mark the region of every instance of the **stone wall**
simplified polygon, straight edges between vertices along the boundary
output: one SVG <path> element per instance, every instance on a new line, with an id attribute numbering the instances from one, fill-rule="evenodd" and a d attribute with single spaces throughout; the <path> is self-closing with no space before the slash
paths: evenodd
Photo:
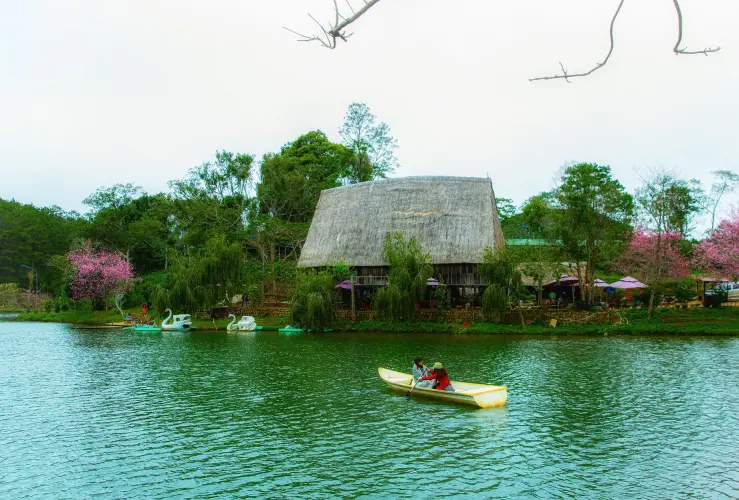
<path id="1" fill-rule="evenodd" d="M 608 311 L 591 312 L 572 309 L 560 310 L 524 309 L 524 320 L 527 324 L 533 322 L 548 324 L 551 319 L 556 319 L 559 325 L 605 324 L 612 323 L 618 320 Z M 257 317 L 289 317 L 289 306 L 285 305 L 275 306 L 268 306 L 250 305 L 246 307 L 232 308 L 228 311 L 238 317 L 246 315 Z M 443 322 L 453 324 L 472 323 L 485 320 L 481 311 L 478 307 L 467 309 L 445 309 Z M 370 310 L 356 310 L 356 321 L 374 321 L 379 319 L 379 312 Z M 418 312 L 418 321 L 438 321 L 438 311 L 434 309 L 425 309 Z M 506 313 L 503 319 L 503 323 L 516 325 L 521 323 L 519 312 L 515 310 Z M 337 315 L 341 320 L 352 321 L 352 314 L 350 309 L 337 309 Z M 211 318 L 208 311 L 199 311 L 196 317 Z"/>

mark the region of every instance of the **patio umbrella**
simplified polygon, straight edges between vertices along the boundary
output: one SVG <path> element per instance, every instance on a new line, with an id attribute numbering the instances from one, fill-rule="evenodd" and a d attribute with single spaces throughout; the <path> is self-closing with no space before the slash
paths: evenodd
<path id="1" fill-rule="evenodd" d="M 339 284 L 334 287 L 336 288 L 347 289 L 351 289 L 352 287 L 351 282 L 348 280 L 344 280 Z"/>
<path id="2" fill-rule="evenodd" d="M 599 287 L 609 287 L 610 285 L 604 281 L 600 279 L 595 279 L 594 282 L 594 286 Z"/>
<path id="3" fill-rule="evenodd" d="M 427 278 L 427 285 L 430 286 L 437 286 L 439 285 L 439 281 L 438 280 L 433 278 L 429 278 L 428 280 Z"/>
<path id="4" fill-rule="evenodd" d="M 619 289 L 632 289 L 647 288 L 648 286 L 640 282 L 633 277 L 627 276 L 609 285 L 611 287 Z"/>

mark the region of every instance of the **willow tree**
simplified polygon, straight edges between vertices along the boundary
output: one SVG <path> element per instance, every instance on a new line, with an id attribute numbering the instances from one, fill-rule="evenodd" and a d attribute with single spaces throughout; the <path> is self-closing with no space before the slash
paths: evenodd
<path id="1" fill-rule="evenodd" d="M 291 322 L 303 328 L 318 331 L 323 331 L 333 326 L 336 319 L 335 309 L 336 301 L 336 293 L 334 287 L 334 281 L 332 273 L 324 271 L 311 271 L 298 275 L 290 307 Z"/>
<path id="2" fill-rule="evenodd" d="M 187 249 L 183 254 L 174 254 L 168 272 L 168 283 L 164 286 L 158 286 L 154 295 L 154 306 L 161 310 L 165 307 L 185 307 L 189 308 L 210 307 L 219 302 L 224 302 L 242 288 L 243 260 L 244 256 L 243 247 L 240 243 L 227 240 L 224 235 L 209 239 L 203 249 Z"/>
<path id="3" fill-rule="evenodd" d="M 388 234 L 384 243 L 383 254 L 385 262 L 389 265 L 388 280 L 388 286 L 378 292 L 374 302 L 375 308 L 381 312 L 384 318 L 390 321 L 410 321 L 415 318 L 417 301 L 423 299 L 427 285 L 427 281 L 433 274 L 433 269 L 430 253 L 425 253 L 415 238 L 410 238 L 407 242 L 401 233 Z"/>
<path id="4" fill-rule="evenodd" d="M 487 246 L 483 252 L 483 261 L 480 272 L 482 277 L 488 285 L 482 297 L 482 311 L 489 320 L 500 322 L 509 306 L 512 299 L 517 297 L 522 287 L 522 274 L 517 263 L 508 250 L 504 248 L 495 250 Z"/>

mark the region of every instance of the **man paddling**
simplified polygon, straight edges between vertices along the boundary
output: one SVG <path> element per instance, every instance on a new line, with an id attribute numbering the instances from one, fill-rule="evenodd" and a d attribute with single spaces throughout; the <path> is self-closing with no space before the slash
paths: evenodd
<path id="1" fill-rule="evenodd" d="M 421 380 L 421 378 L 429 375 L 430 373 L 427 367 L 423 365 L 423 358 L 418 357 L 414 360 L 412 369 L 413 379 L 415 383 L 415 387 L 422 388 L 433 388 L 434 380 Z"/>

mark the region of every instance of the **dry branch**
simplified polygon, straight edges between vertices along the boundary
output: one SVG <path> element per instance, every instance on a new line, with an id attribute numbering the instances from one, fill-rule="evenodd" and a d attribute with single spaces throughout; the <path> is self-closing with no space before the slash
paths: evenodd
<path id="1" fill-rule="evenodd" d="M 345 1 L 352 12 L 351 17 L 346 17 L 341 14 L 336 0 L 334 0 L 334 4 L 335 18 L 333 24 L 329 24 L 328 30 L 310 14 L 309 15 L 319 26 L 323 35 L 315 35 L 307 36 L 286 27 L 283 28 L 301 37 L 298 41 L 305 42 L 317 41 L 327 48 L 332 49 L 336 48 L 337 38 L 346 41 L 352 34 L 348 34 L 344 31 L 347 27 L 358 19 L 372 7 L 377 4 L 381 0 L 364 0 L 364 4 L 361 9 L 355 11 L 348 0 Z"/>
<path id="2" fill-rule="evenodd" d="M 608 61 L 612 54 L 614 49 L 614 25 L 623 5 L 624 0 L 620 0 L 618 7 L 611 21 L 610 28 L 610 47 L 607 55 L 603 62 L 599 62 L 593 68 L 586 72 L 572 74 L 568 73 L 560 61 L 560 66 L 562 73 L 552 76 L 531 78 L 529 81 L 533 81 L 559 79 L 563 79 L 569 83 L 571 78 L 588 76 L 605 65 Z M 679 47 L 682 40 L 683 26 L 683 21 L 681 9 L 678 0 L 672 0 L 678 16 L 678 39 L 673 49 L 673 53 L 686 55 L 703 54 L 707 56 L 708 53 L 720 51 L 720 47 L 714 48 L 709 47 L 705 49 L 697 51 L 686 51 L 687 47 L 680 49 Z"/>
<path id="3" fill-rule="evenodd" d="M 338 5 L 337 0 L 333 0 L 335 16 L 334 22 L 326 28 L 309 13 L 310 18 L 317 23 L 323 34 L 307 36 L 285 27 L 283 28 L 301 37 L 298 41 L 305 42 L 317 41 L 330 50 L 336 48 L 338 38 L 345 41 L 353 34 L 344 32 L 346 28 L 356 21 L 381 0 L 365 0 L 361 9 L 355 11 L 349 0 L 344 0 L 352 14 L 349 18 L 341 14 Z M 578 73 L 569 73 L 560 61 L 561 74 L 550 76 L 532 78 L 528 81 L 563 79 L 569 83 L 571 78 L 588 76 L 606 65 L 612 55 L 615 43 L 614 36 L 614 27 L 625 0 L 619 0 L 618 6 L 611 20 L 609 33 L 610 37 L 610 45 L 609 50 L 604 60 L 595 64 L 590 70 Z M 711 53 L 720 51 L 720 47 L 713 48 L 709 47 L 701 50 L 693 51 L 688 51 L 686 47 L 680 48 L 683 34 L 683 19 L 681 9 L 678 0 L 672 0 L 678 17 L 678 38 L 672 51 L 678 55 L 688 55 L 703 54 L 707 56 Z"/>

